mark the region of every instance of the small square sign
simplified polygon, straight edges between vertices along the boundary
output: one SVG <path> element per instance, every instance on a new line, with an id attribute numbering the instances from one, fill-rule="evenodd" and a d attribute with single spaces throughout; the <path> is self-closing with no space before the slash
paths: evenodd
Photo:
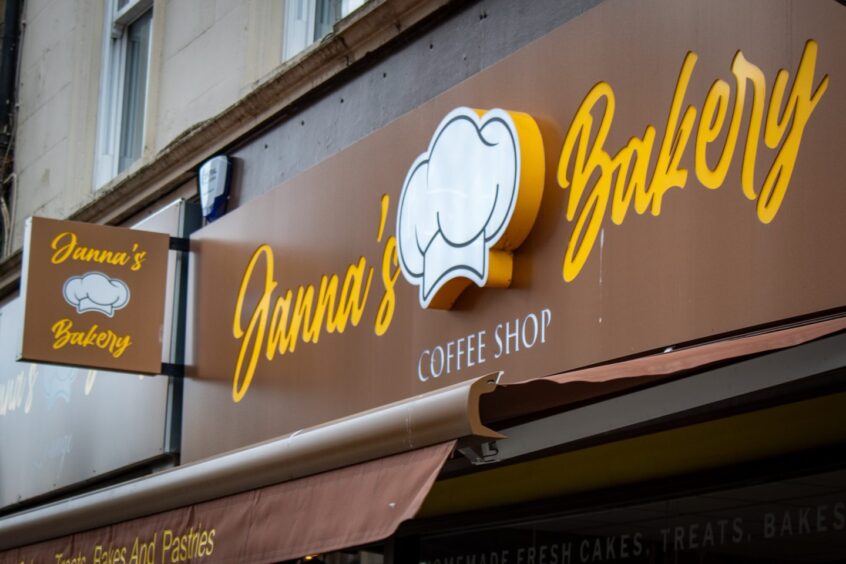
<path id="1" fill-rule="evenodd" d="M 162 362 L 162 344 L 169 235 L 117 227 L 33 217 L 26 221 L 22 290 L 24 305 L 24 322 L 19 360 L 150 374 L 159 374 Z"/>

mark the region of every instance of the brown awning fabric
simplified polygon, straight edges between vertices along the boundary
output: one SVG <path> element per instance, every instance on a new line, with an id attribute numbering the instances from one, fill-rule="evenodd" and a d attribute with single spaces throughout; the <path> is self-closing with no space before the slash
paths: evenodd
<path id="1" fill-rule="evenodd" d="M 211 563 L 252 563 L 281 561 L 368 543 L 391 536 L 401 522 L 414 516 L 431 488 L 442 466 L 454 448 L 454 440 L 444 443 L 291 481 L 77 534 L 0 554 L 0 562 L 17 564 L 21 562 L 57 562 L 85 556 L 84 562 L 129 562 L 136 556 L 138 562 L 176 562 L 190 559 Z"/>
<path id="2" fill-rule="evenodd" d="M 629 360 L 555 374 L 544 378 L 498 386 L 495 391 L 481 396 L 480 411 L 482 421 L 485 425 L 494 426 L 498 423 L 562 408 L 588 400 L 628 390 L 667 378 L 705 369 L 724 362 L 791 347 L 846 330 L 846 316 L 777 330 L 737 337 Z"/>

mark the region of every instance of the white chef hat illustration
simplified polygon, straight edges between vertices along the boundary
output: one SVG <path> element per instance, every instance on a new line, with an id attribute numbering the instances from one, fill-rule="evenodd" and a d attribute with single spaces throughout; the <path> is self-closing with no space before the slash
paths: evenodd
<path id="1" fill-rule="evenodd" d="M 63 293 L 65 300 L 80 313 L 91 311 L 97 311 L 109 317 L 114 316 L 114 311 L 123 308 L 128 304 L 130 297 L 129 287 L 122 281 L 118 279 L 113 279 L 99 272 L 89 272 L 82 275 L 69 278 L 64 284 Z"/>
<path id="2" fill-rule="evenodd" d="M 441 121 L 430 142 L 428 150 L 415 160 L 406 177 L 399 203 L 397 223 L 397 238 L 401 269 L 407 281 L 418 286 L 421 307 L 429 307 L 438 291 L 453 279 L 465 278 L 483 287 L 488 279 L 490 251 L 503 236 L 516 207 L 521 175 L 521 154 L 517 128 L 509 112 L 499 109 L 490 110 L 481 116 L 473 109 L 462 107 L 452 111 Z M 532 216 L 532 222 L 539 206 L 539 195 Z M 543 166 L 541 147 L 540 171 Z"/>

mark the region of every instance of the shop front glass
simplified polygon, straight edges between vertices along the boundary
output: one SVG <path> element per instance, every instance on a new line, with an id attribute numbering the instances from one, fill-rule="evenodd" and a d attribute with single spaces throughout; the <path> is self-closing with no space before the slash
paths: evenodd
<path id="1" fill-rule="evenodd" d="M 846 469 L 759 485 L 705 493 L 621 507 L 606 508 L 548 519 L 462 533 L 421 537 L 419 564 L 594 564 L 615 562 L 668 564 L 749 563 L 846 562 Z"/>

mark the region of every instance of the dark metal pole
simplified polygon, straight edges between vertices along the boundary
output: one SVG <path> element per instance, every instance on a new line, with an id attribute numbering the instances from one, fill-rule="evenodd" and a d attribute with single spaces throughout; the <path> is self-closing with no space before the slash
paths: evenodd
<path id="1" fill-rule="evenodd" d="M 15 107 L 15 82 L 16 74 L 21 0 L 6 0 L 4 14 L 2 43 L 0 47 L 0 145 L 7 147 L 11 141 L 11 129 L 12 117 Z"/>

